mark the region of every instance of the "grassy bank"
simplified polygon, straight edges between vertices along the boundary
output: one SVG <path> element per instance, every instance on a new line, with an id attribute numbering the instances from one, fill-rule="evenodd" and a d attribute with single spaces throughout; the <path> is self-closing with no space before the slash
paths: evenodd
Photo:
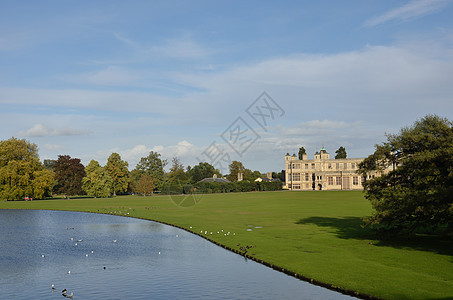
<path id="1" fill-rule="evenodd" d="M 203 195 L 199 203 L 194 206 L 183 208 L 175 205 L 169 196 L 142 197 L 128 196 L 105 199 L 93 199 L 49 200 L 26 202 L 0 202 L 0 208 L 12 208 L 68 210 L 122 214 L 174 224 L 199 234 L 205 235 L 210 239 L 237 250 L 244 246 L 251 246 L 246 254 L 310 278 L 336 286 L 387 299 L 453 299 L 453 241 L 423 236 L 395 241 L 376 241 L 369 231 L 361 228 L 361 217 L 370 214 L 371 208 L 361 192 L 270 192 Z"/>

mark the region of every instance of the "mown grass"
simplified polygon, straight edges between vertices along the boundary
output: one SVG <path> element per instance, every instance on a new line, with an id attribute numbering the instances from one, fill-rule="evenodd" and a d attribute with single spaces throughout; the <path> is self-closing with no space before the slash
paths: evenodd
<path id="1" fill-rule="evenodd" d="M 134 217 L 159 221 L 176 225 L 198 234 L 207 232 L 207 237 L 219 243 L 238 250 L 243 246 L 252 246 L 247 254 L 304 276 L 339 287 L 386 299 L 453 299 L 453 241 L 437 237 L 425 236 L 418 236 L 381 241 L 376 239 L 368 229 L 361 227 L 361 217 L 371 214 L 371 207 L 361 192 L 333 191 L 322 192 L 264 192 L 204 195 L 197 205 L 183 208 L 174 204 L 183 198 L 171 198 L 167 196 L 141 197 L 133 196 L 122 196 L 105 199 L 84 198 L 67 200 L 63 199 L 23 202 L 0 202 L 0 208 L 68 210 L 103 213 L 124 214 Z"/>

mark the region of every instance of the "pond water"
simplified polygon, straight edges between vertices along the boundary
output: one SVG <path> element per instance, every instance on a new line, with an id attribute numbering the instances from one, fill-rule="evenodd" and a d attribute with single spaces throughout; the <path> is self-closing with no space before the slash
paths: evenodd
<path id="1" fill-rule="evenodd" d="M 345 299 L 350 297 L 298 280 L 237 255 L 183 230 L 151 221 L 115 216 L 75 212 L 42 211 L 30 210 L 0 210 L 0 299 L 62 299 L 62 290 L 67 289 L 69 295 L 72 291 L 74 299 L 279 299 Z M 51 288 L 54 283 L 55 289 Z"/>

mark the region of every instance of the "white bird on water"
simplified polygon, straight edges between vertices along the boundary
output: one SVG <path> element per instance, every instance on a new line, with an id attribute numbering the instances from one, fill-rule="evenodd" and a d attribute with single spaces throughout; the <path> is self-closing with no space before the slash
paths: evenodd
<path id="1" fill-rule="evenodd" d="M 70 275 L 71 273 L 70 269 L 69 271 L 68 269 L 67 274 Z"/>

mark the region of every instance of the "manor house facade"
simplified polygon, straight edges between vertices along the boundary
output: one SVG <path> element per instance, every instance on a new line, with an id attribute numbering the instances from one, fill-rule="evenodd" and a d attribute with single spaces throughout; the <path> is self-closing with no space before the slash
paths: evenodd
<path id="1" fill-rule="evenodd" d="M 285 155 L 285 166 L 286 182 L 284 187 L 291 190 L 363 190 L 362 183 L 367 179 L 382 175 L 377 172 L 369 174 L 365 177 L 360 176 L 356 171 L 358 170 L 358 165 L 364 158 L 331 159 L 324 146 L 320 151 L 315 153 L 313 160 L 308 160 L 305 153 L 300 161 L 294 153 L 291 157 L 289 154 Z"/>

